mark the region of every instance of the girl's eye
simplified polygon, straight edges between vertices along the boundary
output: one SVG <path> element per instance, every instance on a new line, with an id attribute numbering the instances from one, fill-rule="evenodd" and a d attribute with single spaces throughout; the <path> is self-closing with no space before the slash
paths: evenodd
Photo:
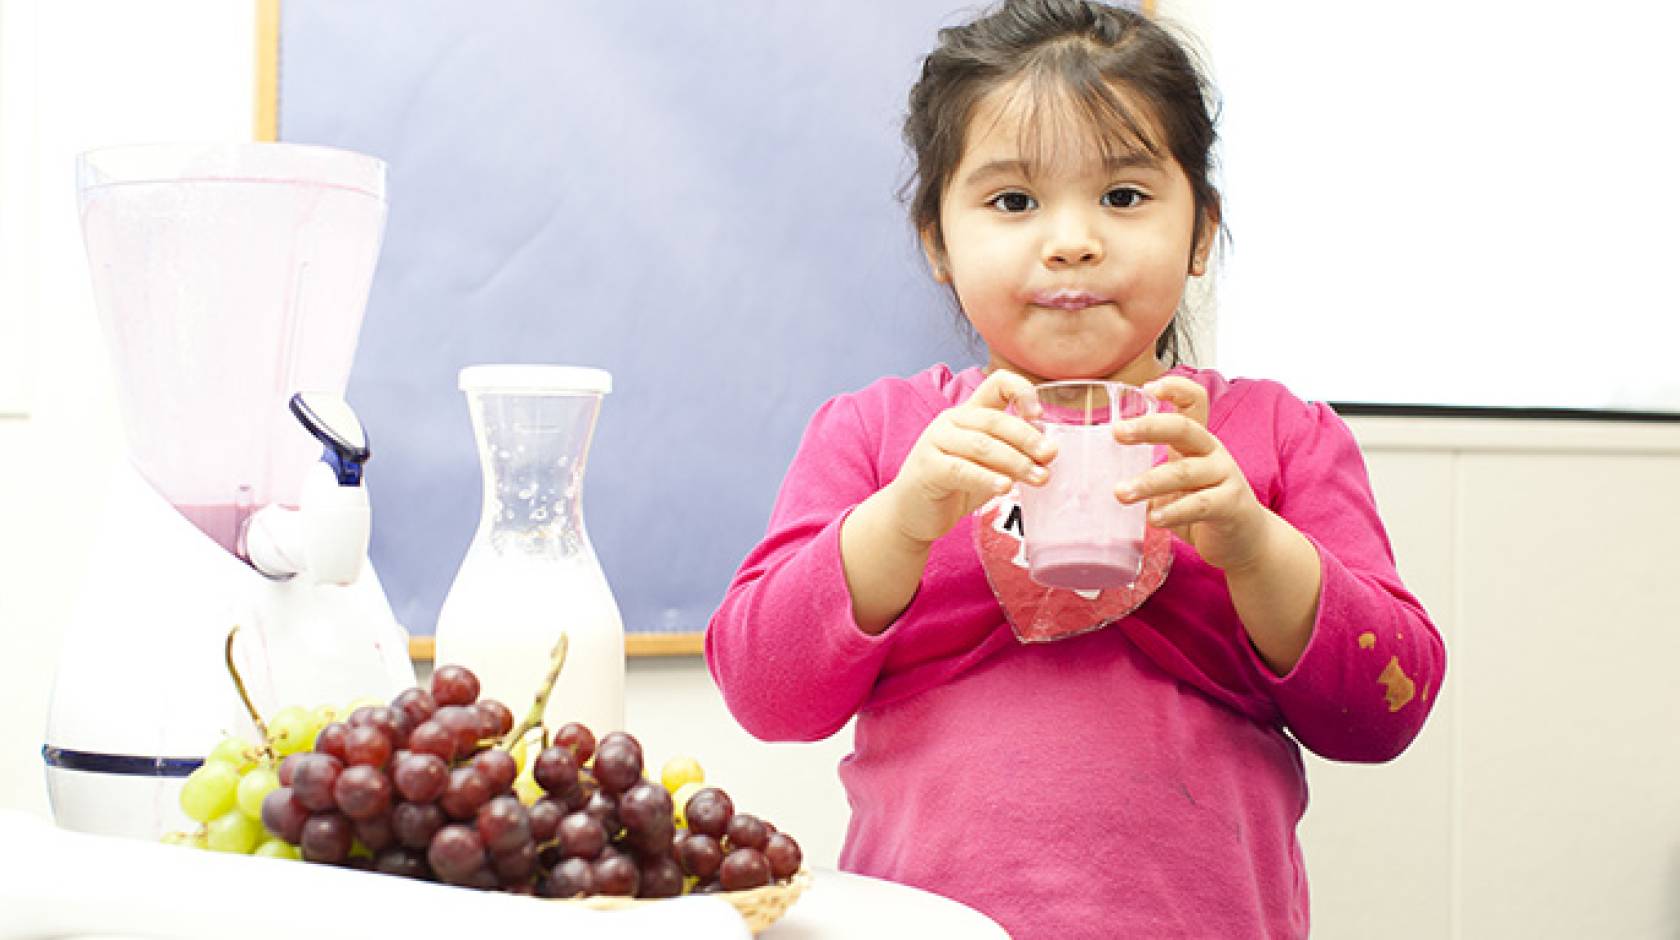
<path id="1" fill-rule="evenodd" d="M 1018 192 L 1006 192 L 993 197 L 988 204 L 1007 213 L 1021 213 L 1037 207 L 1036 201 L 1029 195 Z"/>
<path id="2" fill-rule="evenodd" d="M 1102 199 L 1102 205 L 1113 208 L 1132 208 L 1141 204 L 1147 198 L 1140 190 L 1130 187 L 1118 187 L 1105 193 Z"/>

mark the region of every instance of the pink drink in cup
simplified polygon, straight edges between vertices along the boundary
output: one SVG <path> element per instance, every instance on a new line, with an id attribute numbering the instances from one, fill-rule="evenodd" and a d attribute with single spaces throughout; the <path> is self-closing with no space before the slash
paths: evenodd
<path id="1" fill-rule="evenodd" d="M 1154 445 L 1118 443 L 1113 436 L 1114 423 L 1156 411 L 1156 401 L 1131 385 L 1101 381 L 1066 381 L 1041 384 L 1036 388 L 1043 411 L 1039 424 L 1044 434 L 1057 445 L 1057 455 L 1048 466 L 1050 477 L 1042 486 L 1021 486 L 1022 525 L 1029 573 L 1035 582 L 1050 587 L 1091 591 L 1133 584 L 1141 567 L 1147 508 L 1146 502 L 1122 505 L 1113 493 L 1117 484 L 1147 471 L 1153 463 Z"/>

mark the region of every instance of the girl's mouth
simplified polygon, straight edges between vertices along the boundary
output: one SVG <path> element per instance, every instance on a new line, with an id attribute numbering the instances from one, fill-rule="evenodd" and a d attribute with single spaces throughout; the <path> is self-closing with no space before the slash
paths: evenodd
<path id="1" fill-rule="evenodd" d="M 1029 301 L 1035 306 L 1074 311 L 1110 302 L 1108 298 L 1082 290 L 1060 289 L 1052 291 L 1043 291 L 1033 294 Z"/>

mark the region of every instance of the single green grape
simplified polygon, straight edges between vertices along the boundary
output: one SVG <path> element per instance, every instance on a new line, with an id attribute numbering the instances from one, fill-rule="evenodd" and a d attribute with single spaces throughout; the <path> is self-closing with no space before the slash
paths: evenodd
<path id="1" fill-rule="evenodd" d="M 309 711 L 297 706 L 288 706 L 277 711 L 268 723 L 270 742 L 276 754 L 282 757 L 312 748 L 315 740 L 311 732 L 313 717 Z"/>
<path id="2" fill-rule="evenodd" d="M 233 766 L 220 762 L 207 762 L 195 770 L 186 778 L 180 793 L 180 806 L 187 816 L 195 821 L 204 823 L 223 815 L 236 806 L 236 791 L 240 778 L 239 772 Z"/>
<path id="3" fill-rule="evenodd" d="M 252 769 L 241 778 L 236 789 L 236 803 L 241 812 L 253 819 L 260 821 L 263 800 L 271 792 L 279 787 L 279 779 L 276 771 L 267 767 L 259 766 Z"/>
<path id="4" fill-rule="evenodd" d="M 280 839 L 271 838 L 259 844 L 251 854 L 262 857 L 295 860 L 302 860 L 300 848 L 290 844 Z"/>
<path id="5" fill-rule="evenodd" d="M 686 816 L 686 808 L 689 800 L 696 793 L 705 788 L 703 781 L 691 781 L 681 784 L 673 795 L 673 817 L 674 825 L 678 828 L 684 829 L 688 828 L 688 822 Z"/>
<path id="6" fill-rule="evenodd" d="M 212 761 L 226 763 L 243 773 L 256 765 L 259 755 L 257 748 L 249 742 L 236 735 L 229 735 L 222 738 L 206 758 L 207 763 Z"/>
<path id="7" fill-rule="evenodd" d="M 331 722 L 343 720 L 350 713 L 338 706 L 330 704 L 321 704 L 311 711 L 312 723 L 318 727 L 324 727 Z"/>
<path id="8" fill-rule="evenodd" d="M 514 793 L 524 805 L 528 807 L 544 796 L 546 791 L 534 780 L 534 764 L 521 770 L 517 775 L 513 784 Z"/>
<path id="9" fill-rule="evenodd" d="M 661 783 L 673 795 L 684 785 L 690 783 L 704 783 L 705 779 L 704 771 L 697 759 L 690 756 L 680 756 L 672 758 L 665 763 L 656 781 Z"/>
<path id="10" fill-rule="evenodd" d="M 214 818 L 206 824 L 206 845 L 210 850 L 240 854 L 250 854 L 266 836 L 261 824 L 238 810 L 232 810 Z"/>

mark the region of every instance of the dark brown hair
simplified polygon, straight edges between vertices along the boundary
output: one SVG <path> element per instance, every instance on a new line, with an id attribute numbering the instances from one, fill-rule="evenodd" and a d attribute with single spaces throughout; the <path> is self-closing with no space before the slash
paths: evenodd
<path id="1" fill-rule="evenodd" d="M 935 247 L 943 249 L 939 210 L 943 194 L 962 156 L 969 125 L 978 103 L 993 91 L 1018 80 L 1030 103 L 1023 140 L 1041 146 L 1031 115 L 1071 106 L 1101 143 L 1106 155 L 1143 149 L 1160 158 L 1162 146 L 1186 173 L 1194 198 L 1193 245 L 1210 236 L 1209 223 L 1222 229 L 1219 194 L 1212 181 L 1216 132 L 1212 89 L 1186 48 L 1156 22 L 1138 12 L 1087 0 L 1008 0 L 966 24 L 940 30 L 938 47 L 925 58 L 920 78 L 911 90 L 903 134 L 915 158 L 915 171 L 904 191 L 916 230 L 931 233 Z M 1157 342 L 1156 354 L 1176 363 L 1184 344 L 1178 315 Z"/>

